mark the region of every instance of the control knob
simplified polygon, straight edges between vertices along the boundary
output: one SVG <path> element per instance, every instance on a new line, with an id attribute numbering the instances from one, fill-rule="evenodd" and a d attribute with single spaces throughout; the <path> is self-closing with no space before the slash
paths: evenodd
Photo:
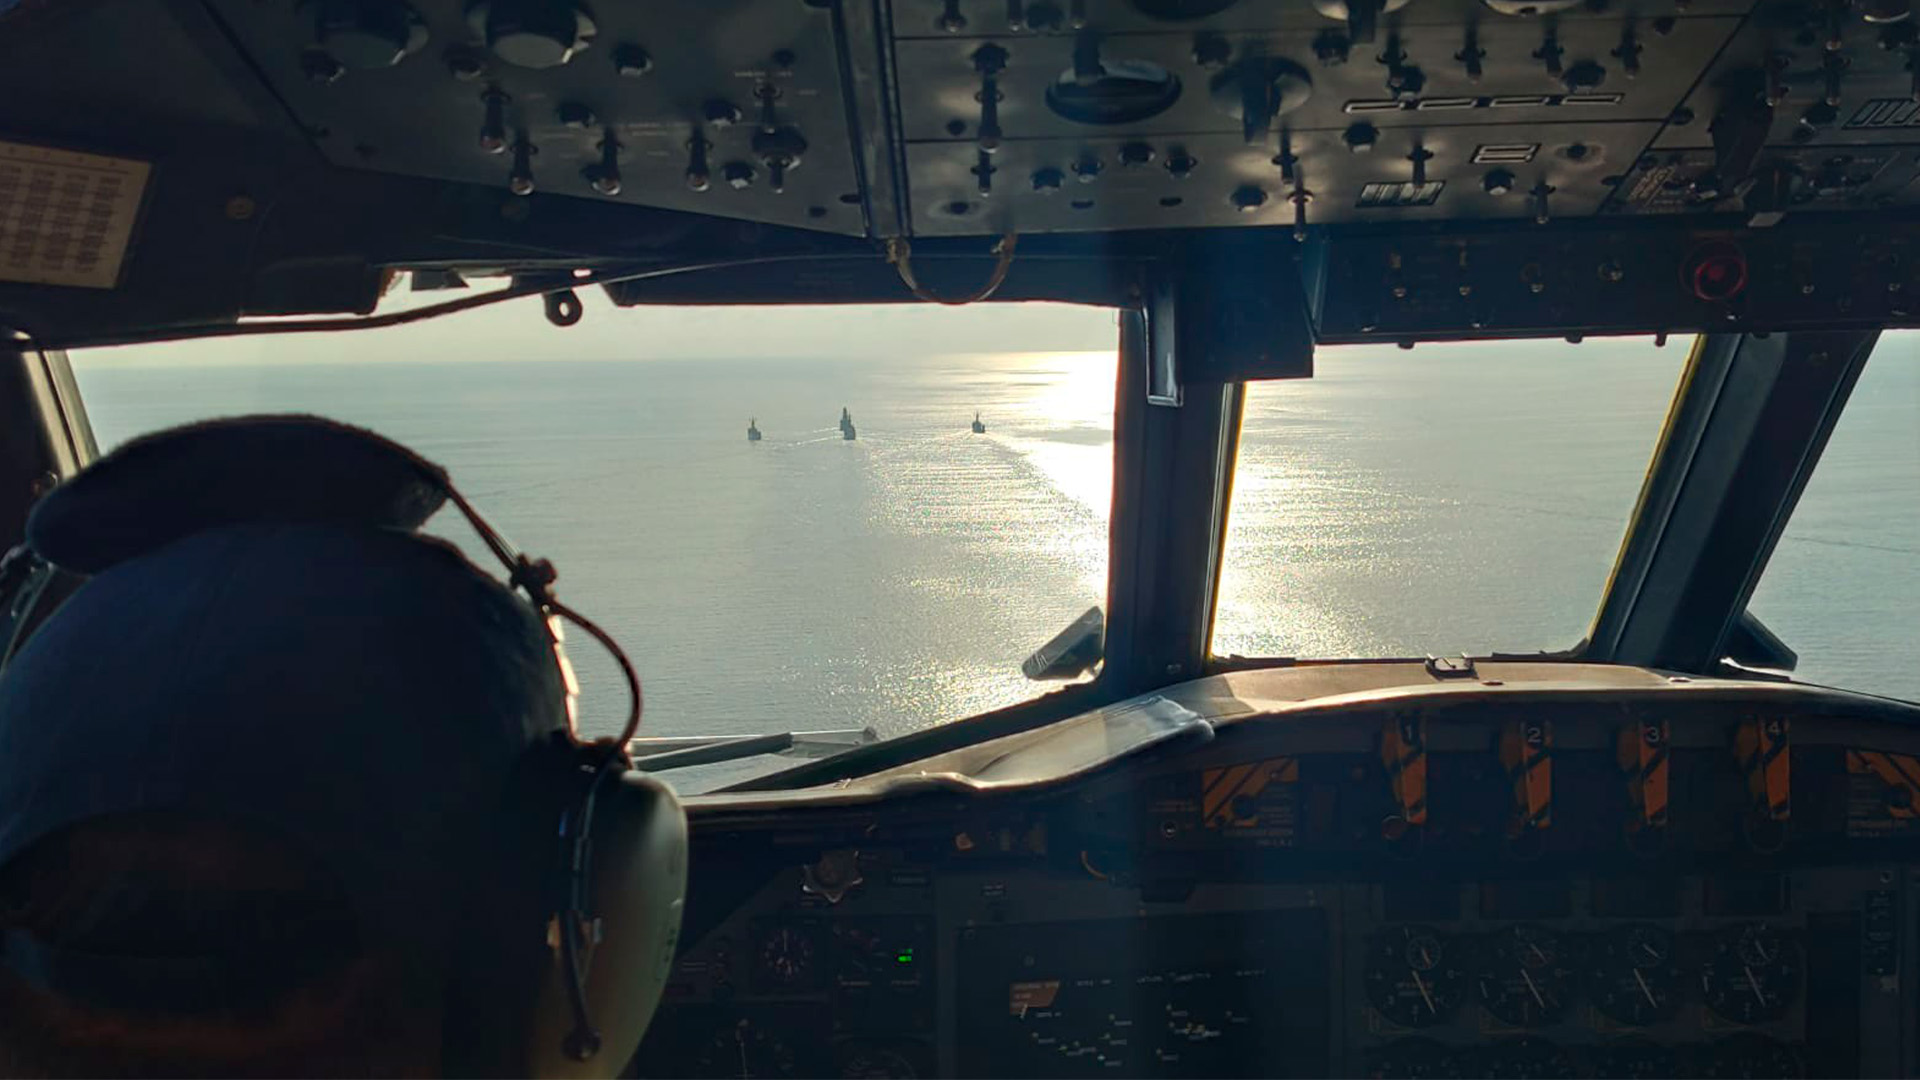
<path id="1" fill-rule="evenodd" d="M 391 66 L 423 47 L 429 37 L 426 25 L 412 7 L 397 0 L 315 0 L 310 4 L 315 44 L 343 67 L 354 69 L 376 69 Z"/>
<path id="2" fill-rule="evenodd" d="M 468 9 L 469 26 L 501 60 L 517 66 L 538 69 L 555 67 L 566 63 L 580 50 L 586 47 L 596 32 L 596 25 L 586 11 L 568 0 L 479 0 Z"/>

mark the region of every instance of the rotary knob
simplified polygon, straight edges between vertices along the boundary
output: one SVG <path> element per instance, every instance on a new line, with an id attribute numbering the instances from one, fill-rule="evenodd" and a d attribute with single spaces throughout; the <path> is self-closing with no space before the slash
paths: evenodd
<path id="1" fill-rule="evenodd" d="M 585 11 L 569 0 L 481 0 L 468 9 L 469 24 L 494 54 L 507 63 L 522 67 L 540 69 L 563 65 L 588 44 L 596 31 L 595 24 Z"/>
<path id="2" fill-rule="evenodd" d="M 1142 142 L 1130 142 L 1121 146 L 1118 151 L 1118 160 L 1123 167 L 1136 168 L 1151 164 L 1157 156 L 1151 146 Z"/>
<path id="3" fill-rule="evenodd" d="M 1262 207 L 1268 200 L 1268 195 L 1263 189 L 1252 185 L 1243 185 L 1233 191 L 1230 197 L 1231 204 L 1241 213 L 1250 213 Z"/>
<path id="4" fill-rule="evenodd" d="M 1064 182 L 1064 175 L 1058 168 L 1046 167 L 1036 170 L 1031 177 L 1031 185 L 1036 192 L 1044 194 L 1050 194 L 1059 190 Z"/>
<path id="5" fill-rule="evenodd" d="M 414 9 L 398 0 L 316 0 L 310 6 L 315 44 L 346 69 L 376 69 L 391 66 L 424 46 L 428 37 L 426 25 Z"/>
<path id="6" fill-rule="evenodd" d="M 1376 127 L 1370 123 L 1360 122 L 1349 126 L 1343 134 L 1343 140 L 1349 151 L 1356 154 L 1370 152 L 1378 142 L 1379 133 Z"/>

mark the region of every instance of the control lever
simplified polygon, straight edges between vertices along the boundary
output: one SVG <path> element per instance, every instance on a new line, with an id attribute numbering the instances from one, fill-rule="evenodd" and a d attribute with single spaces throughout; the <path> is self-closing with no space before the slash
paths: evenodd
<path id="1" fill-rule="evenodd" d="M 1552 794 L 1551 778 L 1552 752 L 1551 725 L 1546 720 L 1514 720 L 1504 725 L 1499 740 L 1499 755 L 1513 790 L 1516 811 L 1511 830 L 1516 837 L 1531 830 L 1544 829 L 1551 824 Z"/>
<path id="2" fill-rule="evenodd" d="M 1423 827 L 1427 822 L 1427 724 L 1424 715 L 1413 714 L 1388 719 L 1382 729 L 1380 752 L 1397 811 L 1397 815 L 1382 824 L 1390 839 L 1396 839 L 1409 829 Z"/>
<path id="3" fill-rule="evenodd" d="M 1782 717 L 1743 721 L 1735 730 L 1733 751 L 1746 776 L 1748 791 L 1756 817 L 1775 822 L 1787 822 L 1791 813 L 1789 721 Z"/>
<path id="4" fill-rule="evenodd" d="M 1629 835 L 1645 835 L 1647 831 L 1664 828 L 1668 822 L 1670 723 L 1662 719 L 1641 721 L 1621 729 L 1616 740 L 1616 759 L 1627 778 L 1629 804 L 1634 814 L 1627 824 Z"/>

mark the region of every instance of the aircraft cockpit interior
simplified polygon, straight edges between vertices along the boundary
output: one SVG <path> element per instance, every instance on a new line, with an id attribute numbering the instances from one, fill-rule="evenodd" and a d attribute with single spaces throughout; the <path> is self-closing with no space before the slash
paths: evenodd
<path id="1" fill-rule="evenodd" d="M 1104 365 L 1021 414 L 997 399 L 941 398 L 941 442 L 912 443 L 904 405 L 827 396 L 853 359 L 791 393 L 729 375 L 723 452 L 786 469 L 724 491 L 669 463 L 583 509 L 655 539 L 556 560 L 558 586 L 446 492 L 542 614 L 600 618 L 568 639 L 577 663 L 603 624 L 658 693 L 605 730 L 622 765 L 678 792 L 685 854 L 617 860 L 622 888 L 583 887 L 579 845 L 546 942 L 566 986 L 527 1073 L 645 1077 L 1832 1077 L 1920 1075 L 1920 681 L 1919 575 L 1920 327 L 1920 16 L 1903 0 L 0 0 L 0 525 L 9 659 L 90 585 L 36 539 L 103 449 L 106 411 L 153 404 L 95 358 L 315 341 L 332 350 L 481 317 L 641 358 L 669 347 L 628 317 L 695 340 L 858 310 L 834 331 L 850 354 L 909 308 L 1006 328 L 1040 305 L 1097 319 Z M 467 432 L 402 439 L 462 480 L 501 532 L 567 545 L 515 436 L 565 391 L 590 401 L 613 386 L 586 363 L 533 373 Z M 993 697 L 973 661 L 940 667 L 940 622 L 862 600 L 833 613 L 754 585 L 846 573 L 909 596 L 988 597 L 954 627 L 1020 655 L 991 675 L 1031 689 Z M 1628 376 L 1607 348 L 1663 358 L 1605 511 L 1555 501 L 1604 472 L 1593 449 Z M 741 633 L 791 617 L 748 651 L 717 631 L 660 660 L 677 618 L 581 582 L 656 573 L 682 609 L 726 602 Z M 996 462 L 1081 462 L 1097 513 L 965 479 L 928 493 L 992 446 Z M 1092 595 L 1017 623 L 1018 577 L 1071 527 Z M 1796 570 L 1799 594 L 1857 637 L 1798 633 L 1760 604 L 1798 529 L 1844 495 Z M 1517 511 L 1382 479 L 1407 462 L 1467 487 L 1540 465 L 1546 446 L 1569 462 Z M 1549 560 L 1567 521 L 1599 537 L 1579 588 L 1538 587 L 1506 554 L 1530 538 Z M 608 992 L 578 954 L 643 917 L 647 990 Z M 1343 650 L 1337 631 L 1434 595 L 1426 644 Z M 1511 605 L 1553 609 L 1567 633 L 1518 628 L 1490 649 L 1448 630 Z M 851 655 L 922 642 L 936 660 L 810 683 L 843 638 Z M 672 485 L 725 529 L 683 544 L 643 507 Z M 1870 635 L 1887 678 L 1855 680 L 1813 661 Z M 353 373 L 312 387 L 398 406 L 407 384 Z M 1524 391 L 1485 387 L 1448 358 L 1495 349 Z M 156 508 L 219 481 L 180 466 L 130 506 Z M 1450 558 L 1396 559 L 1443 519 L 1467 538 Z M 979 564 L 945 563 L 926 537 L 960 527 Z M 893 528 L 889 547 L 835 547 L 850 520 Z M 744 726 L 707 738 L 686 710 L 738 710 Z M 669 843 L 652 825 L 602 833 L 596 847 Z M 1245 571 L 1240 546 L 1284 541 L 1289 556 Z M 1389 541 L 1359 541 L 1368 522 L 1418 506 Z M 1352 483 L 1346 511 L 1314 513 L 1316 491 Z M 645 384 L 665 402 L 691 374 L 662 367 Z M 1100 416 L 1095 433 L 1054 437 L 1075 407 Z M 1440 426 L 1474 442 L 1462 459 L 1425 439 Z M 1871 450 L 1846 433 L 1869 416 L 1887 430 Z M 1255 608 L 1276 636 L 1225 633 Z M 880 718 L 830 722 L 859 693 Z M 1330 637 L 1287 639 L 1311 611 Z M 843 449 L 870 472 L 824 472 Z"/>

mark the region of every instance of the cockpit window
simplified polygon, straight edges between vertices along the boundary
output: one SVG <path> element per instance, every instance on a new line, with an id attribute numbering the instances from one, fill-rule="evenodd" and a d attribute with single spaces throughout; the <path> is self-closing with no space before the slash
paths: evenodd
<path id="1" fill-rule="evenodd" d="M 1751 599 L 1748 609 L 1797 655 L 1796 679 L 1920 702 L 1920 664 L 1914 660 L 1920 639 L 1920 332 L 1888 332 L 1877 343 Z"/>
<path id="2" fill-rule="evenodd" d="M 1573 647 L 1588 631 L 1642 484 L 1691 342 L 1678 339 L 1658 348 L 1651 339 L 1593 340 L 1577 344 L 1555 341 L 1423 345 L 1413 350 L 1357 345 L 1319 349 L 1313 379 L 1249 385 L 1211 644 L 1216 656 L 1336 658 L 1556 650 Z"/>
<path id="3" fill-rule="evenodd" d="M 1054 688 L 1023 676 L 1023 660 L 1105 598 L 1117 331 L 1112 311 L 1054 306 L 618 310 L 592 295 L 580 326 L 548 327 L 533 300 L 423 324 L 346 334 L 205 341 L 73 354 L 84 400 L 104 450 L 155 428 L 217 416 L 270 411 L 313 412 L 375 429 L 448 466 L 456 483 L 517 545 L 558 565 L 558 594 L 616 634 L 642 671 L 647 698 L 642 735 L 693 736 L 872 728 L 881 738 L 1013 704 Z M 583 684 L 583 727 L 604 734 L 620 720 L 626 696 L 614 666 L 583 638 L 569 644 Z M 468 541 L 444 513 L 428 529 Z"/>

